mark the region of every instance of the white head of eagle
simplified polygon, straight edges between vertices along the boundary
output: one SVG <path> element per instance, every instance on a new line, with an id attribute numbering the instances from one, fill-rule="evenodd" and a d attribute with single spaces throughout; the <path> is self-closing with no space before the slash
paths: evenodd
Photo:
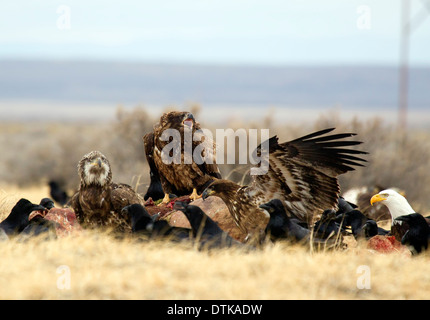
<path id="1" fill-rule="evenodd" d="M 370 202 L 372 206 L 375 202 L 380 202 L 386 205 L 390 212 L 393 221 L 400 216 L 407 215 L 411 214 L 415 212 L 408 202 L 406 198 L 394 190 L 388 189 L 380 192 L 372 197 Z"/>
<path id="2" fill-rule="evenodd" d="M 112 174 L 110 164 L 108 160 L 101 152 L 97 151 L 92 151 L 84 156 L 80 161 L 78 165 L 78 171 L 80 178 L 81 182 L 81 186 L 99 186 L 103 187 L 110 184 L 112 179 Z"/>

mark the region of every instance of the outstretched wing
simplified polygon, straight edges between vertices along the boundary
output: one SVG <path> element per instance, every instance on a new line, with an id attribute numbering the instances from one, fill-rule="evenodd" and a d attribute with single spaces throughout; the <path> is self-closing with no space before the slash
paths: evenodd
<path id="1" fill-rule="evenodd" d="M 295 216 L 302 220 L 307 220 L 317 212 L 330 208 L 335 208 L 340 191 L 337 176 L 352 170 L 357 166 L 363 166 L 362 162 L 367 161 L 356 156 L 365 152 L 345 147 L 359 145 L 360 141 L 343 140 L 356 134 L 348 133 L 325 135 L 335 129 L 331 128 L 313 133 L 291 141 L 279 144 L 276 136 L 269 139 L 269 169 L 266 175 L 253 176 L 253 182 L 248 192 L 253 192 L 259 195 L 258 204 L 276 198 L 283 200 L 290 214 Z M 257 147 L 257 153 L 261 152 L 261 147 Z"/>

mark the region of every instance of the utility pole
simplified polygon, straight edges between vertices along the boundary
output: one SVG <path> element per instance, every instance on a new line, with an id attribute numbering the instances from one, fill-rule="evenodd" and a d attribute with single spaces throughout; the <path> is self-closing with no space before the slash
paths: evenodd
<path id="1" fill-rule="evenodd" d="M 419 13 L 415 15 L 413 21 L 410 17 L 411 5 L 411 0 L 402 0 L 401 9 L 401 28 L 400 51 L 399 81 L 398 114 L 398 127 L 400 131 L 405 133 L 407 129 L 407 124 L 409 89 L 409 61 L 410 39 L 411 34 L 417 29 L 422 22 L 428 18 L 430 11 L 430 0 L 421 0 L 423 7 Z"/>
<path id="2" fill-rule="evenodd" d="M 399 84 L 398 111 L 398 127 L 401 131 L 406 132 L 407 128 L 407 116 L 408 102 L 409 68 L 409 56 L 410 34 L 410 25 L 409 21 L 410 13 L 410 0 L 402 0 L 401 17 L 401 29 L 400 52 Z"/>

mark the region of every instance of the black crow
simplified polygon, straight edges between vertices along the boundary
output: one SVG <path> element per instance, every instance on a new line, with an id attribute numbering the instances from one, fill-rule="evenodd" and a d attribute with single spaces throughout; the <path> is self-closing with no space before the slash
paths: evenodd
<path id="1" fill-rule="evenodd" d="M 151 169 L 150 174 L 150 185 L 145 195 L 144 194 L 144 199 L 145 201 L 149 199 L 150 197 L 154 201 L 156 201 L 160 199 L 163 199 L 164 195 L 164 193 L 160 179 L 159 175 L 157 171 L 152 171 Z"/>
<path id="2" fill-rule="evenodd" d="M 287 216 L 285 208 L 279 199 L 273 199 L 267 203 L 260 205 L 260 208 L 265 210 L 270 216 L 269 221 L 265 230 L 266 236 L 268 235 L 273 242 L 281 240 L 286 240 L 294 243 L 298 243 L 309 246 L 315 249 L 328 249 L 341 246 L 342 244 L 342 238 L 338 238 L 337 236 L 327 239 L 319 238 L 316 234 L 312 234 L 311 230 L 298 224 L 295 219 Z"/>
<path id="3" fill-rule="evenodd" d="M 377 226 L 376 221 L 369 219 L 358 209 L 354 209 L 346 213 L 345 215 L 336 217 L 337 221 L 343 220 L 342 224 L 343 228 L 348 226 L 351 227 L 351 231 L 353 235 L 356 240 L 365 238 L 367 240 L 376 235 L 386 235 L 390 232 L 386 230 Z"/>
<path id="4" fill-rule="evenodd" d="M 320 218 L 314 225 L 314 234 L 319 238 L 326 239 L 331 236 L 336 235 L 340 232 L 344 233 L 345 230 L 342 229 L 340 223 L 336 221 L 337 212 L 331 209 L 329 209 L 324 211 Z"/>
<path id="5" fill-rule="evenodd" d="M 52 199 L 48 198 L 45 198 L 41 199 L 41 200 L 39 204 L 48 210 L 49 210 L 55 207 L 54 202 Z"/>
<path id="6" fill-rule="evenodd" d="M 420 213 L 414 213 L 397 217 L 395 220 L 400 221 L 406 222 L 408 224 L 409 228 L 403 236 L 401 240 L 401 243 L 408 246 L 411 251 L 412 255 L 420 254 L 423 250 L 427 250 L 430 236 L 430 227 L 425 219 Z"/>
<path id="7" fill-rule="evenodd" d="M 269 235 L 272 241 L 284 239 L 292 240 L 294 242 L 303 241 L 301 240 L 309 239 L 310 234 L 310 230 L 301 226 L 288 217 L 286 213 L 285 208 L 280 199 L 274 199 L 266 203 L 259 206 L 260 208 L 266 210 L 270 217 L 269 221 L 265 230 L 266 235 Z"/>
<path id="8" fill-rule="evenodd" d="M 362 234 L 367 240 L 377 235 L 388 235 L 389 233 L 389 231 L 382 228 L 378 226 L 376 221 L 374 220 L 367 220 L 365 224 L 362 227 Z"/>
<path id="9" fill-rule="evenodd" d="M 129 214 L 131 219 L 132 233 L 143 235 L 145 235 L 151 238 L 162 237 L 166 237 L 173 241 L 177 240 L 181 240 L 190 239 L 190 229 L 170 226 L 167 221 L 163 220 L 156 220 L 160 217 L 158 215 L 150 216 L 145 207 L 140 204 L 134 204 L 127 206 L 122 209 L 124 215 Z"/>
<path id="10" fill-rule="evenodd" d="M 23 230 L 20 234 L 21 239 L 24 240 L 28 239 L 29 237 L 33 237 L 43 235 L 45 239 L 56 239 L 57 237 L 56 230 L 58 223 L 50 220 L 45 219 L 39 215 L 29 221 L 29 223 Z"/>
<path id="11" fill-rule="evenodd" d="M 355 239 L 362 237 L 363 233 L 362 234 L 362 229 L 365 224 L 368 220 L 368 218 L 360 211 L 356 209 L 355 209 L 346 213 L 344 217 L 343 216 L 344 226 L 350 226 L 351 228 L 352 233 Z"/>
<path id="12" fill-rule="evenodd" d="M 177 201 L 174 204 L 173 209 L 182 211 L 189 221 L 191 226 L 194 239 L 198 242 L 199 249 L 206 249 L 238 247 L 245 248 L 252 248 L 234 239 L 226 232 L 221 229 L 216 222 L 211 219 L 200 207 Z"/>
<path id="13" fill-rule="evenodd" d="M 350 202 L 346 201 L 343 197 L 339 197 L 338 202 L 338 211 L 336 212 L 337 214 L 346 213 L 358 208 L 358 206 Z"/>
<path id="14" fill-rule="evenodd" d="M 55 207 L 53 199 L 47 198 L 42 198 L 39 204 L 45 209 L 43 210 L 36 211 L 30 215 L 29 219 L 30 219 L 29 223 L 23 230 L 19 235 L 23 237 L 21 239 L 25 240 L 33 236 L 38 236 L 42 234 L 45 236 L 45 239 L 57 239 L 56 229 L 59 223 L 43 218 L 48 212 L 48 211 Z"/>
<path id="15" fill-rule="evenodd" d="M 12 209 L 8 217 L 0 223 L 0 228 L 4 230 L 7 235 L 12 235 L 20 233 L 29 223 L 29 216 L 33 211 L 42 210 L 47 210 L 43 206 L 31 203 L 28 199 L 21 198 Z"/>
<path id="16" fill-rule="evenodd" d="M 66 205 L 68 203 L 69 199 L 69 197 L 66 192 L 60 186 L 58 182 L 52 180 L 47 184 L 49 184 L 50 190 L 50 196 L 51 196 L 53 200 L 60 204 L 62 206 Z"/>

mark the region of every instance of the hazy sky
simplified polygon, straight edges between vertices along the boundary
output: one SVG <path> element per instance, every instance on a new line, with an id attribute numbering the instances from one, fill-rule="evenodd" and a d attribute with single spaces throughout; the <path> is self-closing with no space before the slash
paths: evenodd
<path id="1" fill-rule="evenodd" d="M 130 61 L 211 63 L 224 64 L 320 65 L 325 64 L 374 64 L 397 65 L 399 60 L 401 0 L 301 0 L 215 0 L 108 1 L 78 0 L 16 0 L 0 2 L 0 59 L 20 58 L 33 59 L 86 59 L 101 60 L 112 59 Z M 424 0 L 411 0 L 412 8 L 411 17 L 427 13 L 427 17 L 412 34 L 410 60 L 412 65 L 430 65 L 430 3 L 428 11 L 424 9 Z"/>

